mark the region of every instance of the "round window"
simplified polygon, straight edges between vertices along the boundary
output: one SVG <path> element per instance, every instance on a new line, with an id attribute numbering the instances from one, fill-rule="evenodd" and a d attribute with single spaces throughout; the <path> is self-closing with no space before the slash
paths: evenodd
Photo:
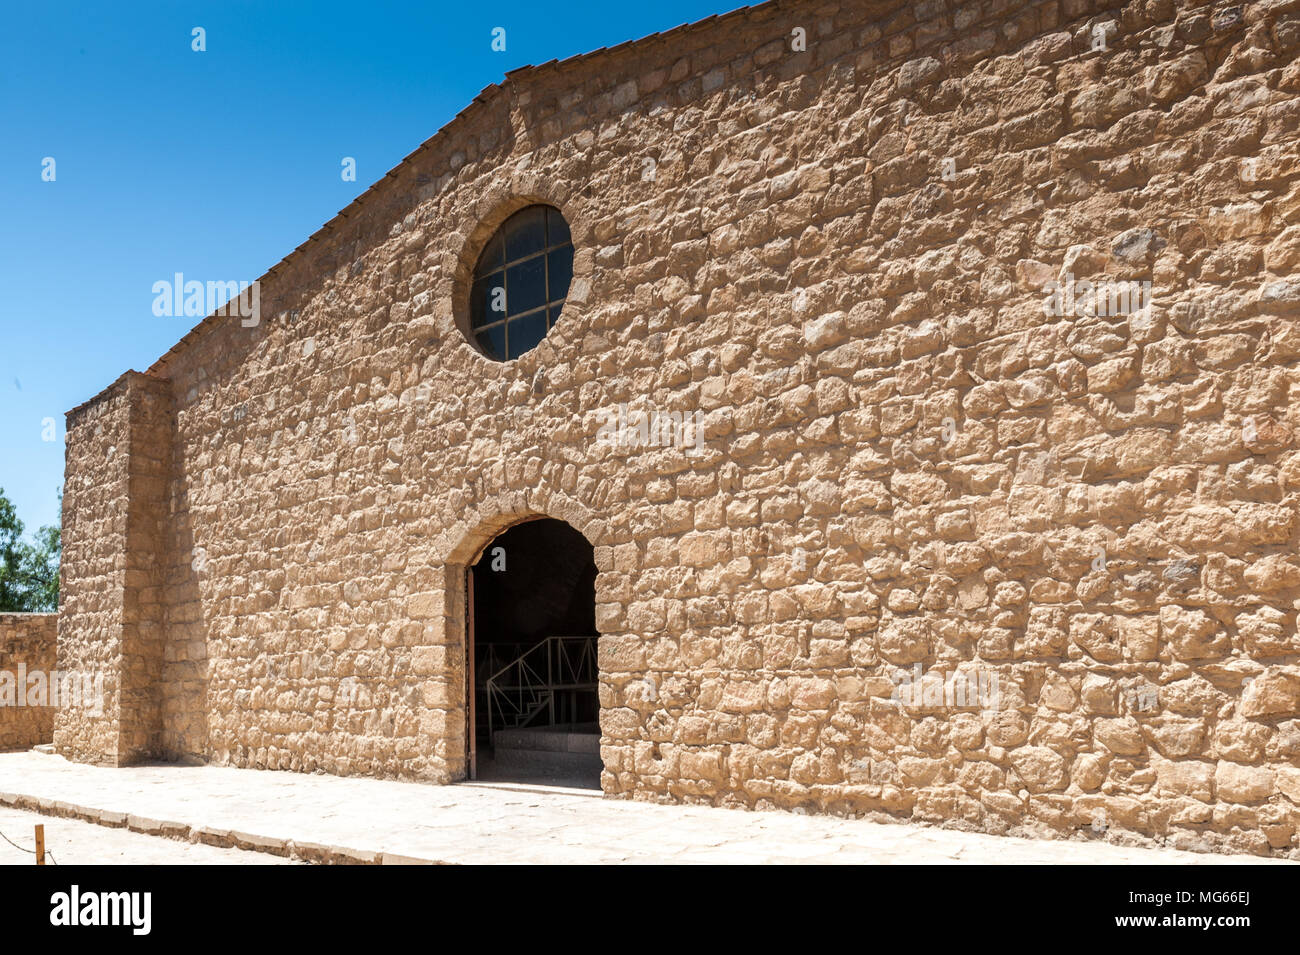
<path id="1" fill-rule="evenodd" d="M 501 225 L 483 250 L 474 271 L 469 303 L 470 330 L 481 351 L 496 360 L 512 360 L 537 346 L 558 319 L 572 279 L 573 251 L 569 227 L 558 210 L 550 206 L 534 204 L 515 213 Z"/>

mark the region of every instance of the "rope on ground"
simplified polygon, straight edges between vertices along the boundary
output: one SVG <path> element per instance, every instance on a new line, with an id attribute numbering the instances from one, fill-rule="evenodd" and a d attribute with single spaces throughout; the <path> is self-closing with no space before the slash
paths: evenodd
<path id="1" fill-rule="evenodd" d="M 19 850 L 29 854 L 35 854 L 35 849 L 30 850 L 16 844 L 1 832 L 0 833 L 0 838 L 3 838 L 5 842 L 9 843 L 10 845 Z"/>
<path id="2" fill-rule="evenodd" d="M 35 855 L 36 849 L 27 849 L 15 843 L 0 831 L 0 838 L 13 847 L 25 853 Z M 47 848 L 45 851 L 46 856 L 48 856 L 54 865 L 58 865 L 57 861 L 54 857 L 51 851 Z"/>

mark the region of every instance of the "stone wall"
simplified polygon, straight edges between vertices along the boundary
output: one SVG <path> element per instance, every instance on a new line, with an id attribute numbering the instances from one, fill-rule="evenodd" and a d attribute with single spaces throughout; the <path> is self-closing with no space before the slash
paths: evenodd
<path id="1" fill-rule="evenodd" d="M 42 673 L 46 688 L 54 667 L 57 627 L 57 614 L 0 613 L 0 751 L 25 749 L 51 742 L 55 709 L 51 706 L 29 704 L 46 702 L 48 698 L 32 697 L 37 688 L 32 678 Z"/>
<path id="2" fill-rule="evenodd" d="M 170 384 L 174 432 L 147 455 L 172 464 L 159 514 L 164 582 L 160 750 L 240 766 L 453 780 L 465 767 L 464 569 L 495 533 L 531 514 L 566 519 L 596 546 L 605 793 L 611 796 L 878 815 L 999 832 L 1161 839 L 1180 846 L 1295 853 L 1300 783 L 1297 384 L 1300 233 L 1300 1 L 1228 5 L 1058 3 L 773 3 L 609 51 L 511 74 L 262 279 L 260 323 L 211 317 L 149 371 Z M 87 648 L 131 647 L 118 577 L 137 543 L 152 555 L 153 530 L 123 525 L 130 468 L 102 453 L 127 413 L 113 390 L 69 421 L 69 603 L 60 638 Z M 574 231 L 575 275 L 562 320 L 538 349 L 504 365 L 481 356 L 464 336 L 466 279 L 484 242 L 512 211 L 537 200 L 560 207 Z M 705 450 L 605 448 L 594 440 L 602 412 L 619 407 L 706 414 Z M 918 667 L 997 689 L 986 707 L 930 694 L 898 701 L 897 684 Z M 155 676 L 156 648 L 138 646 L 124 671 Z M 1076 309 L 1137 282 L 1137 301 Z M 93 751 L 92 728 L 68 726 Z"/>
<path id="3" fill-rule="evenodd" d="M 86 761 L 123 764 L 163 754 L 162 712 L 164 644 L 163 539 L 168 520 L 170 442 L 173 429 L 170 388 L 164 380 L 129 371 L 95 400 L 68 413 L 58 653 L 58 668 L 103 680 L 104 700 L 95 711 L 59 710 L 54 743 L 61 754 Z"/>

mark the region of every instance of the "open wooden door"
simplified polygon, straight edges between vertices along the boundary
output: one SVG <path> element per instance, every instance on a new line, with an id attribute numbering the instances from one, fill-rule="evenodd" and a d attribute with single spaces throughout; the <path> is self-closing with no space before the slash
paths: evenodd
<path id="1" fill-rule="evenodd" d="M 467 715 L 468 779 L 477 780 L 477 733 L 476 710 L 475 635 L 474 612 L 475 605 L 474 584 L 474 575 L 471 567 L 467 567 L 466 572 L 467 615 L 466 626 L 467 680 Z"/>

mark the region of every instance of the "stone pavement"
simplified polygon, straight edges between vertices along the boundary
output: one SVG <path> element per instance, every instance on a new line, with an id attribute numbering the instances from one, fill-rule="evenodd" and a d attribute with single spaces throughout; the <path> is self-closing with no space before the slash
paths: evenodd
<path id="1" fill-rule="evenodd" d="M 607 799 L 586 790 L 537 790 L 493 784 L 463 783 L 451 786 L 205 766 L 151 765 L 122 768 L 90 767 L 36 752 L 0 753 L 0 805 L 77 818 L 219 846 L 252 849 L 309 861 L 488 863 L 868 863 L 1179 864 L 1269 863 L 1261 858 L 1118 846 L 1100 842 L 1027 840 L 900 824 L 881 824 L 823 816 L 664 805 Z"/>
<path id="2" fill-rule="evenodd" d="M 34 865 L 34 854 L 30 851 L 34 846 L 34 824 L 44 824 L 48 865 L 109 865 L 126 864 L 149 865 L 204 865 L 293 864 L 291 860 L 262 852 L 244 851 L 151 836 L 68 818 L 53 817 L 0 807 L 0 832 L 20 848 L 0 838 L 0 865 Z"/>

